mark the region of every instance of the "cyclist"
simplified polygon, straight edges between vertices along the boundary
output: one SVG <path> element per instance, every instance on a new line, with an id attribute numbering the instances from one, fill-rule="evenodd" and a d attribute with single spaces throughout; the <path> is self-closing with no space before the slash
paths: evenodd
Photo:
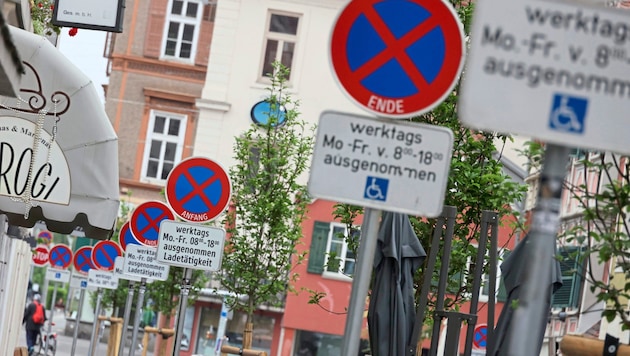
<path id="1" fill-rule="evenodd" d="M 32 355 L 34 352 L 34 347 L 38 336 L 40 332 L 45 320 L 47 320 L 44 306 L 41 303 L 41 298 L 40 294 L 34 294 L 32 303 L 26 308 L 23 320 L 23 324 L 25 324 L 26 334 L 26 338 L 29 355 Z M 36 314 L 39 314 L 43 312 L 43 320 L 33 320 L 37 319 Z"/>

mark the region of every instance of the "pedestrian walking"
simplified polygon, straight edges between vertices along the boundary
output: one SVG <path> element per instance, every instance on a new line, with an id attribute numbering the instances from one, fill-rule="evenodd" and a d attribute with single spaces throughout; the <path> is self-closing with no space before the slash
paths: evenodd
<path id="1" fill-rule="evenodd" d="M 27 346 L 28 348 L 29 356 L 33 354 L 36 341 L 38 336 L 45 321 L 47 320 L 44 306 L 41 303 L 41 298 L 40 294 L 35 294 L 32 301 L 25 310 L 23 321 L 24 326 L 25 324 Z"/>

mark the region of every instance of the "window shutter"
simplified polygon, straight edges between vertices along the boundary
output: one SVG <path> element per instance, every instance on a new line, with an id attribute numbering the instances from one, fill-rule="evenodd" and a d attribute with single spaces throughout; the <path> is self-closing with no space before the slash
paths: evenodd
<path id="1" fill-rule="evenodd" d="M 210 16 L 208 12 L 213 12 L 216 5 L 204 5 L 204 15 L 202 19 L 199 34 L 196 53 L 195 60 L 195 64 L 201 66 L 207 67 L 208 64 L 210 47 L 213 33 L 214 25 L 214 16 Z"/>
<path id="2" fill-rule="evenodd" d="M 168 0 L 151 0 L 150 3 L 149 17 L 147 26 L 145 46 L 144 47 L 144 56 L 151 58 L 159 58 L 163 39 L 167 8 L 168 4 Z"/>
<path id="3" fill-rule="evenodd" d="M 573 246 L 567 246 L 565 247 L 561 247 L 559 252 L 560 258 L 560 266 L 562 277 L 562 281 L 563 285 L 553 294 L 552 301 L 552 307 L 556 308 L 571 307 L 577 307 L 579 299 L 579 295 L 583 273 L 581 261 L 581 251 L 579 247 Z"/>
<path id="4" fill-rule="evenodd" d="M 308 263 L 307 272 L 318 274 L 323 274 L 326 254 L 326 247 L 330 228 L 330 224 L 325 222 L 316 221 L 314 224 L 310 249 L 308 256 Z"/>
<path id="5" fill-rule="evenodd" d="M 500 279 L 497 295 L 497 301 L 505 303 L 506 302 L 508 297 L 507 290 L 504 283 L 504 279 L 502 276 Z M 503 260 L 504 262 L 511 253 L 511 250 L 505 250 L 503 253 Z"/>

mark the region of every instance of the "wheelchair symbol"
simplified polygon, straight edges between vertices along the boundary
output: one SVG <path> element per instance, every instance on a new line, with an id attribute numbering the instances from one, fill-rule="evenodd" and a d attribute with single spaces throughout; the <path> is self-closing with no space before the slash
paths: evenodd
<path id="1" fill-rule="evenodd" d="M 81 281 L 80 283 L 80 287 L 83 288 L 87 288 L 87 283 L 88 285 L 87 281 Z"/>
<path id="2" fill-rule="evenodd" d="M 559 94 L 555 94 L 553 99 L 552 108 L 549 121 L 549 127 L 556 130 L 560 131 L 576 133 L 582 133 L 584 130 L 584 125 L 586 110 L 589 101 L 586 99 Z"/>
<path id="3" fill-rule="evenodd" d="M 366 182 L 364 193 L 364 198 L 372 200 L 385 201 L 387 197 L 387 192 L 388 188 L 389 180 L 375 177 L 368 176 Z"/>

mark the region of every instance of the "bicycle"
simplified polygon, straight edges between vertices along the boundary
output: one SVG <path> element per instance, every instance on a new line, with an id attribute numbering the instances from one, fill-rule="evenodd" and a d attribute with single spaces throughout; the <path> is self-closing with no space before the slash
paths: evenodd
<path id="1" fill-rule="evenodd" d="M 35 351 L 34 355 L 55 356 L 57 347 L 57 333 L 52 331 L 48 334 L 46 326 L 42 326 L 35 343 Z M 49 325 L 54 326 L 55 324 L 54 322 Z"/>

